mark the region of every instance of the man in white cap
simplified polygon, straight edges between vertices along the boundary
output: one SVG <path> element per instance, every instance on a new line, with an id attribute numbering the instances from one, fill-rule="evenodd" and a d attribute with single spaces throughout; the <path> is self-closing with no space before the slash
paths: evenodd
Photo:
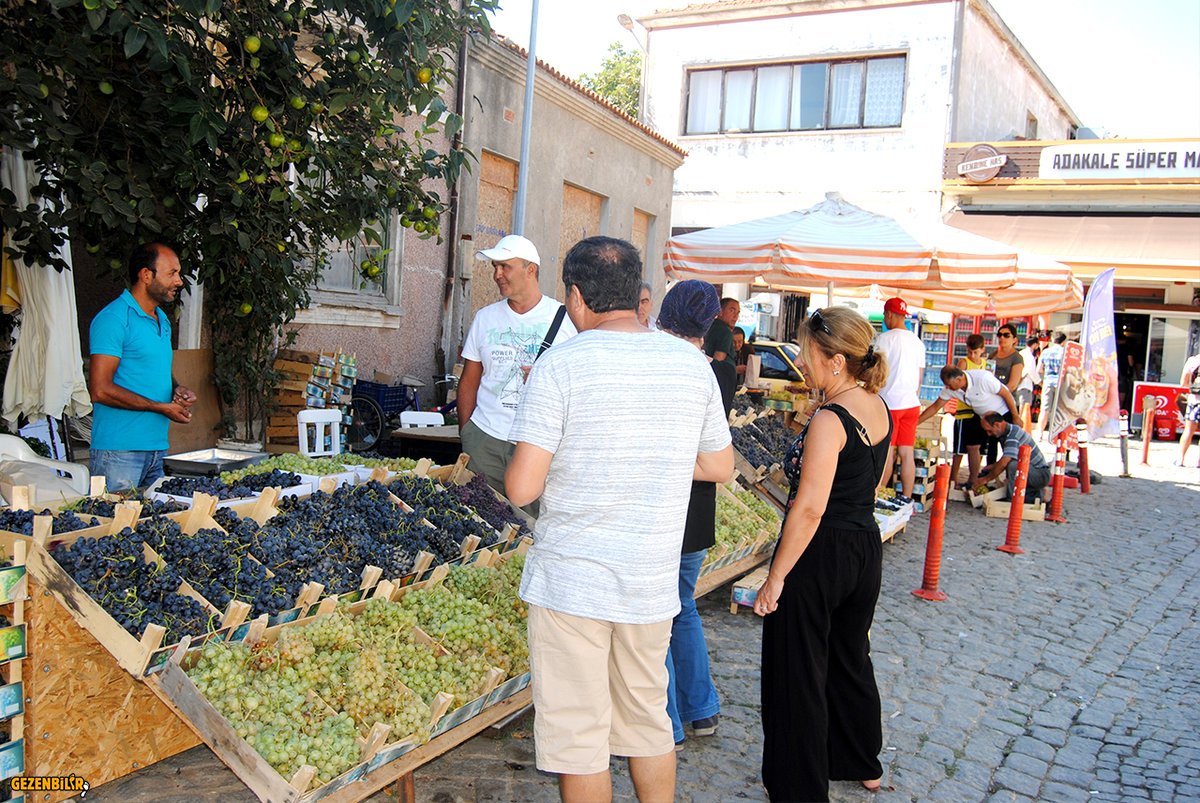
<path id="1" fill-rule="evenodd" d="M 491 261 L 494 279 L 503 299 L 478 310 L 461 349 L 464 366 L 458 389 L 458 417 L 463 451 L 470 456 L 470 466 L 476 473 L 482 473 L 493 488 L 503 493 L 505 472 L 515 447 L 508 438 L 530 368 L 541 353 L 552 344 L 562 342 L 577 333 L 560 302 L 541 293 L 539 283 L 539 254 L 533 243 L 520 235 L 504 236 L 493 248 L 477 251 L 477 258 Z"/>

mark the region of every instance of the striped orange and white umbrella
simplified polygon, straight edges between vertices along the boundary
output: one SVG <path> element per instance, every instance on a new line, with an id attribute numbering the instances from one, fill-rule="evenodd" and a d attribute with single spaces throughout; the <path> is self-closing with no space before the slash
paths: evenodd
<path id="1" fill-rule="evenodd" d="M 881 299 L 896 296 L 903 298 L 912 307 L 921 307 L 962 315 L 1012 317 L 1020 317 L 1081 308 L 1084 298 L 1083 286 L 1066 265 L 1039 255 L 1021 252 L 1018 257 L 1017 280 L 1007 288 L 949 289 L 941 283 L 938 266 L 933 268 L 925 281 L 908 287 L 876 284 L 839 289 L 839 294 L 845 296 Z M 773 289 L 815 294 L 825 292 L 825 287 L 814 282 L 774 284 Z"/>
<path id="2" fill-rule="evenodd" d="M 880 287 L 875 291 L 884 297 L 895 295 L 902 297 L 911 305 L 917 305 L 962 315 L 995 315 L 1001 317 L 1021 317 L 1038 314 L 1043 314 L 1082 307 L 1084 296 L 1082 283 L 1074 277 L 1068 266 L 1043 256 L 1023 252 L 1019 254 L 1016 280 L 1009 286 L 1000 288 L 950 289 L 938 285 L 933 275 L 927 282 L 915 287 Z"/>
<path id="3" fill-rule="evenodd" d="M 664 255 L 665 270 L 673 279 L 699 279 L 716 283 L 759 279 L 769 285 L 786 285 L 831 283 L 837 286 L 859 286 L 875 284 L 908 287 L 927 283 L 931 268 L 937 266 L 940 287 L 953 289 L 1009 286 L 1016 279 L 1016 249 L 939 223 L 913 224 L 863 210 L 830 192 L 825 201 L 806 210 L 694 232 L 668 239 Z"/>

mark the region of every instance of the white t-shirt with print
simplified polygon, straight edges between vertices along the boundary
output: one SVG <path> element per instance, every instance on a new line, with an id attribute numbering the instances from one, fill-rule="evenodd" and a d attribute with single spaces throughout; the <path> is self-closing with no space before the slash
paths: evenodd
<path id="1" fill-rule="evenodd" d="M 480 362 L 483 368 L 481 383 L 476 396 L 476 405 L 470 420 L 488 435 L 506 441 L 525 386 L 523 367 L 532 365 L 537 357 L 541 344 L 561 304 L 553 298 L 543 295 L 540 301 L 526 313 L 518 315 L 504 298 L 479 310 L 470 327 L 462 349 L 462 359 Z M 569 317 L 565 315 L 554 342 L 558 345 L 577 333 Z"/>
<path id="2" fill-rule="evenodd" d="M 888 372 L 887 382 L 879 394 L 891 410 L 896 411 L 920 407 L 921 402 L 919 397 L 920 381 L 926 362 L 926 349 L 920 338 L 912 332 L 903 328 L 888 330 L 878 336 L 875 346 L 875 350 L 885 355 Z"/>
<path id="3" fill-rule="evenodd" d="M 589 329 L 546 353 L 533 368 L 509 440 L 529 443 L 553 454 L 519 594 L 526 602 L 579 617 L 639 625 L 667 620 L 679 613 L 678 568 L 696 453 L 719 451 L 732 442 L 719 388 L 707 359 L 697 347 L 664 332 L 631 333 Z"/>

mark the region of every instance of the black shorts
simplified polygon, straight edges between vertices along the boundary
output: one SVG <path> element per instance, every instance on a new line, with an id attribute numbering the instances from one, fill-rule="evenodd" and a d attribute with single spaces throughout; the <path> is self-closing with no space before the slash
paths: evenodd
<path id="1" fill-rule="evenodd" d="M 954 423 L 954 454 L 965 454 L 968 446 L 983 446 L 988 438 L 987 433 L 983 430 L 981 420 L 977 414 L 964 419 L 956 419 Z"/>

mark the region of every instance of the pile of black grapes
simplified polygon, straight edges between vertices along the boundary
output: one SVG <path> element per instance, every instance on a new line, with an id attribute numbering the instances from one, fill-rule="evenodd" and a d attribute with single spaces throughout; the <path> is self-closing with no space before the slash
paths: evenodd
<path id="1" fill-rule="evenodd" d="M 509 506 L 499 498 L 481 474 L 477 474 L 466 484 L 448 486 L 447 490 L 456 497 L 459 502 L 472 509 L 497 531 L 501 531 L 509 524 L 518 525 L 518 535 L 528 532 L 527 523 L 515 514 Z"/>
<path id="2" fill-rule="evenodd" d="M 753 435 L 749 425 L 741 427 L 731 427 L 730 431 L 734 448 L 752 465 L 757 467 L 764 466 L 769 467 L 775 461 L 769 453 L 765 451 L 760 443 Z"/>
<path id="3" fill-rule="evenodd" d="M 797 438 L 797 433 L 785 425 L 781 415 L 774 415 L 758 419 L 748 426 L 753 427 L 753 433 L 765 450 L 774 457 L 774 462 L 782 463 L 788 450 Z"/>
<path id="4" fill-rule="evenodd" d="M 738 415 L 743 415 L 750 411 L 762 408 L 756 405 L 748 394 L 738 394 L 733 397 L 732 411 Z"/>
<path id="5" fill-rule="evenodd" d="M 118 502 L 99 497 L 89 497 L 72 504 L 70 509 L 77 513 L 95 516 L 114 517 Z M 172 500 L 142 500 L 142 516 L 160 515 L 188 510 L 188 505 Z"/>
<path id="6" fill-rule="evenodd" d="M 154 518 L 147 521 L 145 540 L 202 596 L 220 610 L 226 610 L 230 601 L 236 599 L 251 605 L 253 616 L 288 609 L 297 594 L 288 586 L 269 577 L 266 568 L 250 556 L 248 545 L 241 543 L 237 535 L 214 528 L 201 529 L 191 536 L 184 535 L 178 523 L 164 518 Z"/>
<path id="7" fill-rule="evenodd" d="M 216 619 L 196 599 L 177 593 L 183 578 L 170 564 L 161 566 L 145 557 L 143 546 L 147 536 L 156 537 L 159 525 L 148 519 L 135 529 L 126 528 L 116 534 L 99 538 L 81 537 L 68 546 L 61 543 L 54 546 L 51 554 L 76 582 L 124 628 L 139 639 L 149 624 L 157 624 L 166 628 L 165 643 L 174 643 L 186 635 L 199 636 L 217 625 Z"/>
<path id="8" fill-rule="evenodd" d="M 783 463 L 788 450 L 798 435 L 785 426 L 780 416 L 767 416 L 740 427 L 730 428 L 734 446 L 753 466 L 769 466 Z"/>
<path id="9" fill-rule="evenodd" d="M 291 593 L 297 592 L 307 581 L 324 584 L 326 593 L 340 594 L 355 590 L 360 585 L 362 571 L 368 565 L 380 567 L 387 578 L 399 578 L 411 572 L 418 551 L 430 551 L 444 561 L 459 556 L 458 547 L 441 533 L 424 525 L 419 514 L 403 512 L 389 497 L 386 487 L 376 481 L 362 485 L 340 487 L 331 494 L 318 491 L 307 498 L 289 497 L 278 502 L 279 512 L 260 528 L 244 519 L 234 525 L 230 533 L 276 575 L 276 581 Z M 230 516 L 227 512 L 217 520 L 226 526 Z"/>
<path id="10" fill-rule="evenodd" d="M 53 516 L 52 532 L 57 535 L 100 525 L 100 521 L 94 518 L 83 520 L 74 511 L 64 511 L 54 515 L 48 508 L 38 513 L 28 510 L 6 509 L 0 512 L 0 530 L 29 536 L 33 535 L 33 522 L 35 516 Z"/>
<path id="11" fill-rule="evenodd" d="M 276 470 L 248 475 L 231 484 L 227 484 L 218 477 L 169 477 L 160 484 L 156 490 L 161 493 L 173 496 L 190 497 L 197 492 L 211 495 L 223 500 L 249 497 L 261 493 L 266 487 L 277 487 L 288 488 L 299 484 L 303 481 L 297 473 Z"/>
<path id="12" fill-rule="evenodd" d="M 474 535 L 480 538 L 480 546 L 489 546 L 498 542 L 499 538 L 495 530 L 482 524 L 473 514 L 472 509 L 459 502 L 456 497 L 427 478 L 411 474 L 400 474 L 389 486 L 391 492 L 408 504 L 443 533 L 451 537 L 459 547 L 468 536 Z"/>

